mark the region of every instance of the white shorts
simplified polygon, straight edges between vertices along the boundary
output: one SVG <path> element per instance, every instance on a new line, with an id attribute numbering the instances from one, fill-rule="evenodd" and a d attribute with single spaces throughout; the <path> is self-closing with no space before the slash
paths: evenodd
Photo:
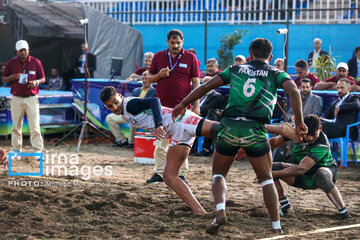
<path id="1" fill-rule="evenodd" d="M 180 144 L 184 144 L 190 146 L 191 148 L 196 137 L 196 130 L 199 123 L 202 118 L 196 114 L 190 111 L 187 111 L 186 114 L 180 122 L 175 122 L 170 133 L 171 141 L 169 145 L 170 147 L 176 145 Z"/>

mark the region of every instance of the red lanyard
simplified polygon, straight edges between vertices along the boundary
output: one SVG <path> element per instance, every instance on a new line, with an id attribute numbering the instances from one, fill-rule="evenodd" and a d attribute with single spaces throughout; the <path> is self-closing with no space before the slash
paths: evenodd
<path id="1" fill-rule="evenodd" d="M 27 64 L 27 62 L 24 62 L 24 63 L 21 67 L 20 62 L 18 62 L 19 67 L 20 71 L 21 74 L 23 70 L 25 74 L 25 67 Z"/>

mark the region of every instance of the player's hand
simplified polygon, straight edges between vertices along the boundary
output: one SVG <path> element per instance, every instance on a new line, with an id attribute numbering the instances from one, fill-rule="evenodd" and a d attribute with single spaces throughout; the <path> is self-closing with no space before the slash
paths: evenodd
<path id="1" fill-rule="evenodd" d="M 191 110 L 193 112 L 197 114 L 198 115 L 200 115 L 200 107 L 198 106 L 193 106 Z"/>
<path id="2" fill-rule="evenodd" d="M 164 137 L 165 132 L 162 126 L 160 126 L 156 128 L 155 131 L 155 136 L 157 140 L 162 140 Z"/>
<path id="3" fill-rule="evenodd" d="M 296 134 L 300 139 L 304 139 L 302 138 L 307 134 L 308 130 L 307 126 L 303 123 L 305 122 L 302 122 L 298 124 L 297 123 L 295 128 Z"/>
<path id="4" fill-rule="evenodd" d="M 29 88 L 33 88 L 38 87 L 38 81 L 37 80 L 29 82 L 30 83 L 26 86 Z"/>
<path id="5" fill-rule="evenodd" d="M 174 107 L 176 108 L 173 108 L 172 114 L 172 118 L 174 122 L 175 122 L 178 116 L 180 115 L 180 120 L 182 119 L 186 112 L 186 107 L 182 106 L 184 105 L 178 104 L 178 105 Z"/>
<path id="6" fill-rule="evenodd" d="M 167 66 L 166 68 L 162 68 L 159 72 L 158 74 L 159 74 L 161 78 L 164 78 L 169 76 L 170 70 Z"/>
<path id="7" fill-rule="evenodd" d="M 11 80 L 14 81 L 18 81 L 20 77 L 20 74 L 18 73 L 14 74 L 11 75 Z"/>

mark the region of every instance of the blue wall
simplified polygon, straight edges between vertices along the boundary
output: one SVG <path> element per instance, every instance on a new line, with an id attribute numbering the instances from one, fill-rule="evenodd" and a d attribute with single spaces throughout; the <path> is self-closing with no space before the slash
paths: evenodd
<path id="1" fill-rule="evenodd" d="M 307 59 L 308 55 L 313 49 L 313 38 L 320 37 L 323 41 L 322 49 L 328 52 L 331 45 L 332 56 L 336 59 L 337 63 L 343 61 L 347 62 L 356 46 L 360 46 L 360 24 L 338 25 L 290 25 L 289 30 L 289 65 L 293 66 L 298 59 Z M 284 35 L 280 35 L 276 34 L 276 30 L 280 28 L 285 28 L 286 26 L 282 24 L 267 24 L 263 25 L 208 25 L 207 58 L 217 57 L 217 50 L 220 46 L 220 41 L 221 36 L 232 33 L 235 29 L 247 30 L 248 34 L 242 39 L 242 43 L 234 49 L 234 56 L 241 54 L 248 57 L 248 47 L 251 41 L 257 37 L 263 37 L 268 39 L 273 43 L 274 49 L 273 54 L 275 59 L 283 56 Z M 197 51 L 197 56 L 201 63 L 201 70 L 205 69 L 204 48 L 204 25 L 136 25 L 133 27 L 142 33 L 144 41 L 144 52 L 150 51 L 154 53 L 167 48 L 166 39 L 166 35 L 169 30 L 175 28 L 180 29 L 184 34 L 184 49 L 195 48 Z"/>

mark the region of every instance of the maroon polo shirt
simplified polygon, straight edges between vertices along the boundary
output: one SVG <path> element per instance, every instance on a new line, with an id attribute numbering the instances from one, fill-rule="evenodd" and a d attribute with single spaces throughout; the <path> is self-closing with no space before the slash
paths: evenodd
<path id="1" fill-rule="evenodd" d="M 145 73 L 146 69 L 145 67 L 141 67 L 139 68 L 135 71 L 135 75 L 136 74 L 141 76 L 143 73 L 144 71 Z"/>
<path id="2" fill-rule="evenodd" d="M 24 73 L 28 74 L 28 82 L 29 82 L 45 78 L 45 76 L 41 61 L 33 57 L 29 56 L 25 62 L 21 62 L 18 57 L 11 59 L 6 65 L 4 71 L 2 75 L 3 76 L 7 77 L 13 74 L 20 73 Z M 39 93 L 39 87 L 32 88 L 28 88 L 28 84 L 21 84 L 17 81 L 11 81 L 11 94 L 15 96 L 26 96 L 35 95 Z"/>
<path id="3" fill-rule="evenodd" d="M 337 76 L 336 76 L 329 78 L 325 79 L 325 82 L 332 82 L 337 83 L 339 79 L 338 80 Z M 350 77 L 346 77 L 350 82 L 351 85 L 355 84 L 355 83 L 354 79 Z"/>
<path id="4" fill-rule="evenodd" d="M 305 78 L 307 78 L 311 81 L 311 85 L 314 86 L 315 86 L 316 83 L 320 82 L 319 78 L 315 75 L 310 72 L 308 76 Z M 300 82 L 302 78 L 300 78 L 299 76 L 294 80 L 296 85 L 297 85 L 298 88 L 299 86 L 299 82 Z"/>
<path id="5" fill-rule="evenodd" d="M 170 72 L 169 77 L 159 79 L 156 86 L 156 93 L 161 102 L 162 106 L 173 108 L 184 98 L 190 93 L 192 89 L 191 82 L 192 78 L 196 77 L 200 78 L 200 72 L 198 62 L 196 56 L 190 52 L 186 50 L 182 49 L 181 53 L 177 56 L 175 58 L 171 58 L 172 67 L 170 63 L 168 50 L 160 51 L 155 54 L 150 67 L 149 72 L 151 75 L 155 75 L 163 68 L 169 67 L 169 69 L 174 69 Z"/>

